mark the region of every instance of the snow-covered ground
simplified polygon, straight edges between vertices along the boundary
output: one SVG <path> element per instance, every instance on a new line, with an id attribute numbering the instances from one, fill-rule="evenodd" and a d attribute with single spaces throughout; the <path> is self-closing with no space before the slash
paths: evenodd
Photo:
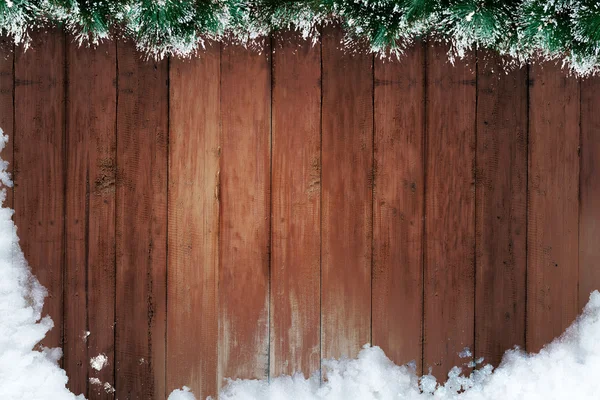
<path id="1" fill-rule="evenodd" d="M 319 400 L 458 399 L 471 400 L 600 399 L 600 293 L 596 291 L 591 296 L 582 316 L 560 337 L 536 354 L 529 354 L 516 350 L 508 351 L 498 369 L 480 365 L 470 377 L 461 376 L 458 366 L 451 371 L 447 382 L 439 386 L 431 375 L 419 377 L 410 366 L 397 366 L 390 361 L 379 347 L 364 346 L 356 359 L 324 361 L 328 381 L 320 385 L 318 374 L 308 379 L 300 375 L 274 378 L 271 382 L 252 380 L 231 381 L 220 394 L 222 400 Z M 63 400 L 84 399 L 69 392 L 66 388 L 68 378 L 56 361 L 61 357 L 61 349 L 37 349 L 36 345 L 53 326 L 52 319 L 41 316 L 45 290 L 32 275 L 20 248 L 16 227 L 11 218 L 13 211 L 7 208 L 0 208 L 0 400 Z M 195 396 L 186 388 L 172 392 L 168 400 L 192 400 Z M 0 159 L 0 183 L 10 187 L 10 178 L 6 172 L 6 163 Z M 8 139 L 0 131 L 0 152 Z M 104 359 L 100 355 L 90 362 L 99 365 Z M 5 190 L 0 195 L 0 204 L 5 198 Z"/>

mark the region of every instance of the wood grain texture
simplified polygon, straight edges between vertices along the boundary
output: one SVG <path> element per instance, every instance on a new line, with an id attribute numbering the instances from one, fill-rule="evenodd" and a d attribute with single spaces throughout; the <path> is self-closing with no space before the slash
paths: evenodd
<path id="1" fill-rule="evenodd" d="M 528 203 L 527 339 L 527 350 L 535 352 L 564 331 L 578 314 L 578 229 L 579 207 L 578 195 L 579 173 L 579 117 L 580 97 L 578 80 L 567 76 L 557 65 L 547 64 L 530 66 L 530 76 L 532 81 L 530 85 Z"/>
<path id="2" fill-rule="evenodd" d="M 218 282 L 218 245 L 219 211 L 218 190 L 220 147 L 220 48 L 218 44 L 214 44 L 193 60 L 172 59 L 170 66 L 169 198 L 167 337 L 167 393 L 184 385 L 190 387 L 197 397 L 203 399 L 217 394 L 218 318 L 217 288 Z"/>
<path id="3" fill-rule="evenodd" d="M 579 309 L 583 308 L 588 301 L 590 293 L 595 290 L 600 290 L 600 247 L 598 243 L 600 235 L 600 115 L 598 111 L 600 107 L 600 78 L 595 77 L 586 79 L 581 81 L 581 152 L 579 228 Z"/>
<path id="4" fill-rule="evenodd" d="M 293 34 L 283 34 L 276 37 L 273 60 L 273 103 L 272 118 L 273 140 L 272 183 L 272 225 L 271 294 L 270 375 L 275 376 L 303 372 L 307 377 L 320 368 L 320 186 L 321 96 L 321 58 L 320 47 L 316 47 Z"/>
<path id="5" fill-rule="evenodd" d="M 84 393 L 88 399 L 112 399 L 115 395 L 103 387 L 104 382 L 114 386 L 115 234 L 116 120 L 116 44 L 104 43 L 94 49 L 83 48 L 70 40 L 67 46 L 67 85 L 66 144 L 66 234 L 65 295 L 69 300 L 65 301 L 64 364 L 69 380 L 69 387 L 75 394 Z M 101 354 L 107 356 L 108 364 L 98 372 L 90 366 L 90 359 Z M 103 385 L 87 385 L 91 377 L 99 379 Z"/>
<path id="6" fill-rule="evenodd" d="M 130 43 L 119 42 L 117 47 L 118 73 L 116 230 L 116 271 L 116 397 L 120 399 L 163 399 L 165 395 L 166 276 L 167 193 L 168 82 L 167 60 L 157 63 L 145 61 Z"/>
<path id="7" fill-rule="evenodd" d="M 322 174 L 322 352 L 322 358 L 346 356 L 354 357 L 363 345 L 370 342 L 371 306 L 372 207 L 373 147 L 373 55 L 365 53 L 354 54 L 342 50 L 341 40 L 344 35 L 339 28 L 327 27 L 323 31 L 322 48 L 323 59 Z"/>
<path id="8" fill-rule="evenodd" d="M 14 107 L 13 103 L 14 95 L 14 48 L 13 41 L 9 38 L 2 37 L 0 41 L 0 128 L 8 137 L 8 141 L 0 154 L 1 159 L 8 162 L 7 170 L 12 176 L 13 170 L 14 115 Z M 2 205 L 8 208 L 13 208 L 13 189 L 7 188 L 6 198 Z"/>
<path id="9" fill-rule="evenodd" d="M 424 315 L 424 371 L 431 367 L 434 375 L 439 379 L 445 378 L 448 371 L 455 365 L 461 365 L 469 360 L 459 358 L 458 354 L 466 347 L 472 349 L 474 341 L 475 218 L 475 180 L 474 174 L 475 160 L 476 86 L 475 65 L 473 57 L 457 60 L 452 66 L 447 60 L 447 48 L 440 45 L 428 46 L 427 55 L 428 68 L 427 87 L 427 143 L 425 248 Z"/>
<path id="10" fill-rule="evenodd" d="M 221 56 L 221 83 L 222 149 L 220 172 L 220 259 L 219 282 L 219 386 L 224 384 L 224 378 L 264 378 L 268 377 L 269 337 L 269 293 L 270 159 L 271 71 L 269 47 L 267 43 L 262 53 L 236 45 L 223 45 Z"/>
<path id="11" fill-rule="evenodd" d="M 476 222 L 476 266 L 475 343 L 474 358 L 483 357 L 486 363 L 498 365 L 505 351 L 517 345 L 524 349 L 525 342 L 526 280 L 527 258 L 526 254 L 527 208 L 527 68 L 522 68 L 503 73 L 500 58 L 492 53 L 479 52 L 477 83 L 478 97 L 477 111 Z"/>
<path id="12" fill-rule="evenodd" d="M 29 49 L 25 52 L 19 47 L 15 54 L 15 96 L 14 103 L 16 119 L 14 129 L 14 194 L 15 220 L 22 250 L 36 277 L 48 291 L 42 314 L 50 316 L 56 324 L 41 343 L 48 347 L 62 347 L 64 240 L 64 206 L 65 160 L 64 137 L 65 113 L 65 38 L 62 31 L 32 32 L 32 41 Z"/>
<path id="13" fill-rule="evenodd" d="M 374 150 L 375 160 L 374 211 L 373 300 L 373 319 L 372 324 L 373 344 L 380 346 L 395 363 L 402 364 L 415 360 L 417 371 L 422 369 L 423 264 L 424 160 L 423 150 L 425 122 L 424 69 L 424 46 L 419 42 L 398 61 L 375 59 L 375 90 L 374 94 L 375 132 Z"/>

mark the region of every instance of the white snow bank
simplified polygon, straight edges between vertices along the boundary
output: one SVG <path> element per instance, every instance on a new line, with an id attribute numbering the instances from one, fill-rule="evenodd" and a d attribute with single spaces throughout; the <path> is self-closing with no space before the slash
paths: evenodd
<path id="1" fill-rule="evenodd" d="M 328 380 L 320 387 L 318 374 L 307 380 L 302 375 L 277 377 L 270 384 L 265 381 L 251 380 L 232 380 L 220 393 L 220 400 L 325 400 L 448 399 L 477 400 L 528 400 L 575 399 L 580 400 L 600 398 L 600 293 L 595 290 L 591 295 L 583 314 L 562 336 L 536 354 L 529 354 L 516 350 L 507 351 L 499 368 L 493 371 L 491 366 L 487 365 L 477 370 L 468 377 L 460 376 L 460 368 L 456 367 L 448 374 L 448 381 L 442 385 L 437 384 L 434 377 L 429 375 L 418 378 L 412 367 L 394 365 L 379 347 L 365 346 L 356 359 L 325 362 Z"/>
<path id="2" fill-rule="evenodd" d="M 0 390 L 0 399 L 11 400 L 42 400 L 50 399 L 57 400 L 80 399 L 67 390 L 65 386 L 68 380 L 65 372 L 58 365 L 57 361 L 61 356 L 61 349 L 35 348 L 53 326 L 52 320 L 48 317 L 41 318 L 41 312 L 46 291 L 32 275 L 20 248 L 15 226 L 11 218 L 14 211 L 1 207 L 0 212 Z M 0 159 L 0 183 L 11 187 L 10 175 L 6 172 L 7 163 Z M 0 152 L 5 146 L 8 139 L 0 128 Z M 7 193 L 3 188 L 0 192 L 0 206 L 4 201 Z"/>

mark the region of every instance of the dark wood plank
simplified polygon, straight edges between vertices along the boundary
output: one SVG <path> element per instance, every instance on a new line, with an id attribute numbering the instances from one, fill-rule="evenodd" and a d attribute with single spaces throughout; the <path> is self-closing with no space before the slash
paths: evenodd
<path id="1" fill-rule="evenodd" d="M 68 90 L 66 148 L 67 159 L 66 188 L 66 234 L 65 295 L 69 300 L 65 301 L 64 354 L 64 366 L 69 378 L 69 387 L 75 394 L 84 393 L 88 399 L 112 399 L 115 395 L 101 385 L 88 386 L 89 378 L 93 377 L 114 386 L 114 364 L 115 248 L 116 104 L 116 44 L 104 43 L 93 49 L 82 47 L 69 39 L 67 53 Z M 89 359 L 104 354 L 109 363 L 99 371 L 91 367 Z"/>
<path id="2" fill-rule="evenodd" d="M 452 66 L 447 59 L 447 47 L 440 45 L 428 46 L 427 109 L 427 140 L 425 249 L 424 316 L 424 371 L 431 367 L 434 375 L 439 379 L 445 379 L 447 373 L 454 365 L 461 365 L 469 360 L 459 358 L 458 353 L 466 347 L 473 349 L 474 339 L 475 220 L 475 183 L 474 178 L 475 156 L 476 80 L 474 59 L 458 60 Z"/>
<path id="3" fill-rule="evenodd" d="M 43 315 L 48 315 L 54 320 L 54 327 L 41 343 L 49 347 L 60 347 L 62 343 L 63 301 L 64 232 L 64 204 L 65 160 L 64 137 L 65 111 L 65 37 L 61 31 L 33 32 L 30 48 L 25 52 L 19 47 L 15 54 L 15 114 L 14 161 L 15 187 L 14 191 L 15 221 L 18 227 L 21 247 L 36 277 L 49 291 L 44 304 Z"/>
<path id="4" fill-rule="evenodd" d="M 421 371 L 422 358 L 423 272 L 424 154 L 423 150 L 425 98 L 424 93 L 424 45 L 418 42 L 399 60 L 375 59 L 375 90 L 374 94 L 375 130 L 374 152 L 375 156 L 374 214 L 373 297 L 373 319 L 372 324 L 373 344 L 380 346 L 395 363 L 400 364 L 415 361 L 417 370 Z"/>
<path id="5" fill-rule="evenodd" d="M 8 163 L 7 171 L 12 175 L 13 171 L 13 153 L 14 131 L 13 123 L 14 113 L 13 101 L 14 97 L 14 47 L 10 38 L 0 38 L 0 128 L 8 137 L 8 141 L 0 155 L 1 158 Z M 2 205 L 7 208 L 13 208 L 13 189 L 7 188 L 6 198 Z"/>
<path id="6" fill-rule="evenodd" d="M 600 237 L 600 114 L 600 96 L 600 78 L 594 77 L 581 81 L 581 143 L 579 233 L 579 309 L 583 308 L 588 301 L 590 293 L 595 290 L 600 290 L 600 247 L 597 242 Z"/>
<path id="7" fill-rule="evenodd" d="M 117 151 L 116 236 L 117 243 L 116 308 L 116 397 L 120 399 L 162 399 L 165 395 L 166 275 L 167 194 L 168 80 L 167 61 L 156 63 L 143 60 L 143 56 L 135 51 L 133 44 L 120 42 L 117 48 L 118 70 Z"/>
<path id="8" fill-rule="evenodd" d="M 167 393 L 186 384 L 200 400 L 217 394 L 218 330 L 218 309 L 217 296 L 218 274 L 218 242 L 219 214 L 218 189 L 220 146 L 220 47 L 215 43 L 193 60 L 172 59 L 170 65 L 169 203 L 167 339 Z"/>
<path id="9" fill-rule="evenodd" d="M 498 365 L 505 351 L 517 345 L 524 349 L 525 343 L 526 279 L 527 259 L 526 253 L 527 205 L 527 68 L 517 69 L 504 73 L 500 58 L 494 54 L 480 51 L 477 80 L 478 100 L 477 110 L 476 227 L 476 257 L 475 358 L 484 357 L 486 363 Z"/>
<path id="10" fill-rule="evenodd" d="M 271 343 L 270 372 L 272 376 L 302 372 L 307 376 L 320 368 L 320 190 L 321 90 L 321 58 L 320 47 L 303 40 L 296 34 L 277 35 L 273 59 L 273 108 L 272 113 L 273 145 L 272 180 L 273 184 L 272 205 L 271 316 Z"/>
<path id="11" fill-rule="evenodd" d="M 530 69 L 531 85 L 530 89 L 529 120 L 528 222 L 527 335 L 526 342 L 528 351 L 537 351 L 544 345 L 560 334 L 571 324 L 578 312 L 578 229 L 579 207 L 578 195 L 579 175 L 579 118 L 580 96 L 578 80 L 569 76 L 556 65 L 548 63 L 541 65 L 533 65 Z"/>
<path id="12" fill-rule="evenodd" d="M 341 39 L 343 35 L 340 29 L 326 26 L 323 33 L 322 46 L 323 57 L 322 169 L 322 358 L 355 356 L 363 345 L 370 342 L 371 302 L 372 212 L 373 142 L 373 56 L 365 52 L 351 53 L 342 49 Z"/>
<path id="13" fill-rule="evenodd" d="M 221 81 L 222 151 L 220 171 L 220 213 L 219 328 L 219 385 L 225 384 L 224 378 L 266 378 L 268 374 L 269 336 L 269 312 L 268 308 L 270 199 L 270 109 L 271 101 L 270 50 L 267 44 L 261 52 L 236 45 L 224 44 L 222 49 L 221 60 Z"/>

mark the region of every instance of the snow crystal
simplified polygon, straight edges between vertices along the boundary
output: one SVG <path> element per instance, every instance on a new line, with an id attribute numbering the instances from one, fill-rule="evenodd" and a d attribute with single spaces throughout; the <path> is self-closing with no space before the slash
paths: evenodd
<path id="1" fill-rule="evenodd" d="M 97 371 L 99 371 L 105 367 L 108 363 L 108 359 L 106 355 L 104 354 L 99 354 L 99 355 L 90 359 L 90 366 Z"/>
<path id="2" fill-rule="evenodd" d="M 110 383 L 106 382 L 105 382 L 103 386 L 106 393 L 111 394 L 115 392 L 115 390 L 113 386 Z"/>
<path id="3" fill-rule="evenodd" d="M 220 400 L 293 400 L 335 400 L 442 399 L 477 400 L 508 400 L 597 399 L 600 392 L 600 292 L 594 291 L 583 314 L 561 337 L 556 339 L 536 354 L 528 354 L 517 349 L 508 351 L 496 371 L 490 365 L 486 365 L 465 376 L 457 366 L 449 372 L 447 381 L 440 385 L 432 375 L 418 377 L 413 367 L 394 365 L 379 347 L 364 346 L 356 359 L 332 360 L 324 362 L 327 380 L 321 385 L 319 374 L 315 373 L 309 380 L 300 375 L 277 377 L 270 382 L 258 380 L 232 380 L 219 394 Z M 464 349 L 465 355 L 471 351 Z M 483 360 L 477 359 L 477 365 Z"/>
<path id="4" fill-rule="evenodd" d="M 472 353 L 470 349 L 467 347 L 466 347 L 459 353 L 459 357 L 462 358 L 468 358 L 472 357 Z"/>
<path id="5" fill-rule="evenodd" d="M 90 377 L 89 380 L 89 382 L 93 385 L 102 385 L 102 383 L 99 378 L 94 377 Z"/>
<path id="6" fill-rule="evenodd" d="M 45 399 L 61 400 L 81 398 L 75 396 L 65 388 L 68 379 L 65 372 L 56 363 L 61 356 L 61 349 L 36 348 L 38 344 L 53 326 L 52 320 L 48 317 L 42 317 L 41 312 L 46 291 L 31 273 L 19 245 L 16 227 L 11 218 L 14 211 L 3 207 L 0 211 L 0 282 L 0 355 L 0 399 L 15 400 L 40 400 Z M 0 182 L 7 186 L 11 186 L 10 177 L 6 171 L 7 163 L 0 159 Z M 0 151 L 3 149 L 8 139 L 0 129 Z M 0 205 L 6 199 L 6 193 L 4 189 L 0 193 Z"/>

